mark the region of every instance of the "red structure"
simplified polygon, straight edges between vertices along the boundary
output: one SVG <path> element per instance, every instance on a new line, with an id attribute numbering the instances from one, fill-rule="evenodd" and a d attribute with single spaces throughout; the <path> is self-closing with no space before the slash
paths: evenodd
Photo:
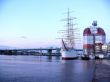
<path id="1" fill-rule="evenodd" d="M 102 44 L 104 44 L 105 43 L 106 35 L 103 29 L 99 27 L 97 27 L 97 21 L 93 21 L 92 26 L 89 27 L 84 29 L 83 34 L 83 44 L 84 54 L 88 55 L 89 54 L 93 54 L 95 52 L 100 51 L 101 53 L 102 48 Z"/>

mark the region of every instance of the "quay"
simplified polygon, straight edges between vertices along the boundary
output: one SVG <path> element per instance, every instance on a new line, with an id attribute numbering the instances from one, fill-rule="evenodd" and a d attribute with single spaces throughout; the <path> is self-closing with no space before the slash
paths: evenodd
<path id="1" fill-rule="evenodd" d="M 94 73 L 93 82 L 110 82 L 110 60 L 99 60 L 95 62 L 95 72 Z"/>

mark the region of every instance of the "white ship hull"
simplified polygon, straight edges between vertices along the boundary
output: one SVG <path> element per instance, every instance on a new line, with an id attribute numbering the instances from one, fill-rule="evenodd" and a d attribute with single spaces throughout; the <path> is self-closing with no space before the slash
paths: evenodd
<path id="1" fill-rule="evenodd" d="M 61 52 L 62 59 L 67 60 L 75 59 L 78 58 L 77 54 L 75 50 L 67 50 L 69 51 L 64 50 L 62 51 Z"/>
<path id="2" fill-rule="evenodd" d="M 66 24 L 67 28 L 61 32 L 64 33 L 64 39 L 62 36 L 62 45 L 61 50 L 62 48 L 61 53 L 62 60 L 63 59 L 74 59 L 78 58 L 76 51 L 74 50 L 75 42 L 75 29 L 77 28 L 73 28 L 74 24 L 72 20 L 75 19 L 70 16 L 69 15 L 69 10 L 68 8 L 67 22 Z"/>

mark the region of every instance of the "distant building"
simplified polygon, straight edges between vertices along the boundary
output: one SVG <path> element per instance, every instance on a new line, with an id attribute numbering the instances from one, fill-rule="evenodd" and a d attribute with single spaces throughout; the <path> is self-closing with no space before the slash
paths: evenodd
<path id="1" fill-rule="evenodd" d="M 89 55 L 89 54 L 100 53 L 102 50 L 102 45 L 105 44 L 106 40 L 106 35 L 103 29 L 102 28 L 97 26 L 97 21 L 93 21 L 92 26 L 85 28 L 83 32 L 83 44 L 84 54 Z"/>
<path id="2" fill-rule="evenodd" d="M 102 51 L 105 52 L 110 53 L 110 41 L 109 43 L 103 44 L 102 47 Z"/>

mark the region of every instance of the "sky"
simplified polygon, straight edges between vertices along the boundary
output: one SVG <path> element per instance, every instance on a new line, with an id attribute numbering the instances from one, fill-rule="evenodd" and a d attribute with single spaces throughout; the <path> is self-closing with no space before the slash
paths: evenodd
<path id="1" fill-rule="evenodd" d="M 109 42 L 110 40 L 110 32 L 109 34 L 110 28 L 110 1 L 108 0 L 0 0 L 0 45 L 10 46 L 20 48 L 29 48 L 48 47 L 57 47 L 61 46 L 61 40 L 56 38 L 60 38 L 61 37 L 58 31 L 66 28 L 64 26 L 66 22 L 62 22 L 61 20 L 67 17 L 67 14 L 64 13 L 67 12 L 67 11 L 69 7 L 70 11 L 75 11 L 70 14 L 70 15 L 76 17 L 75 23 L 77 23 L 77 27 L 79 28 L 80 38 L 80 45 L 79 42 L 76 42 L 76 47 L 81 48 L 82 48 L 83 38 L 83 31 L 86 27 L 91 26 L 91 24 L 93 20 L 97 20 L 98 24 L 98 26 L 102 27 L 105 30 L 106 34 L 106 42 Z"/>

